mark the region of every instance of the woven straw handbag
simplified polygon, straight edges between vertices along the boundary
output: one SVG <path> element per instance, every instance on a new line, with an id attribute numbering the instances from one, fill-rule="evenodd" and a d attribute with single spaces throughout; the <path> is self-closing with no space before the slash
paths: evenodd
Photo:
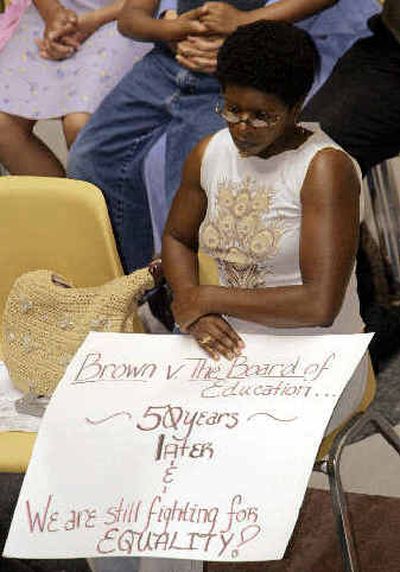
<path id="1" fill-rule="evenodd" d="M 15 387 L 30 395 L 50 397 L 73 356 L 89 331 L 118 332 L 143 332 L 143 328 L 137 314 L 138 303 L 145 292 L 154 287 L 154 281 L 149 269 L 145 268 L 96 287 L 76 288 L 65 279 L 47 270 L 41 270 L 25 273 L 16 280 L 7 299 L 3 321 L 3 358 Z"/>

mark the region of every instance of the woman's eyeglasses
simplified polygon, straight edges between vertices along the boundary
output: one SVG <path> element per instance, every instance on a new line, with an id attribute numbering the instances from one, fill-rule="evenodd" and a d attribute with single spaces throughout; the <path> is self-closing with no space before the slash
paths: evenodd
<path id="1" fill-rule="evenodd" d="M 254 117 L 249 116 L 245 120 L 240 113 L 237 113 L 224 108 L 223 104 L 218 103 L 214 111 L 221 116 L 226 122 L 233 124 L 237 124 L 243 122 L 250 126 L 254 128 L 262 128 L 271 127 L 277 124 L 281 118 L 281 115 L 277 116 L 269 115 L 263 112 L 256 113 Z"/>

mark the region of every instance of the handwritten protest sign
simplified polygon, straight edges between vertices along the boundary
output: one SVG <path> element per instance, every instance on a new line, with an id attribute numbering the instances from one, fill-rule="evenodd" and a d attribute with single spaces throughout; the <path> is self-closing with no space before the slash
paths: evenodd
<path id="1" fill-rule="evenodd" d="M 336 402 L 367 347 L 371 335 L 305 337 L 245 336 L 246 347 L 242 355 L 230 361 L 213 362 L 189 337 L 91 333 L 71 363 L 50 404 L 43 420 L 29 468 L 21 491 L 4 552 L 7 557 L 54 558 L 136 555 L 212 560 L 268 560 L 282 558 L 296 521 L 319 444 Z"/>

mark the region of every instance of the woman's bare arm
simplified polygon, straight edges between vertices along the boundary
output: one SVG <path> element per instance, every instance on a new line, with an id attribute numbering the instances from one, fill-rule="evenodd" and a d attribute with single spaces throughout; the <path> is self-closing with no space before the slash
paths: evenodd
<path id="1" fill-rule="evenodd" d="M 211 137 L 207 137 L 198 144 L 187 158 L 183 172 L 182 182 L 173 202 L 164 231 L 162 256 L 164 272 L 174 294 L 173 310 L 175 311 L 175 305 L 190 299 L 193 290 L 200 290 L 198 271 L 198 235 L 200 225 L 205 215 L 207 204 L 206 196 L 200 184 L 200 171 L 203 153 Z M 197 316 L 195 323 L 191 324 L 186 330 L 198 341 L 201 346 L 212 358 L 217 359 L 223 354 L 229 360 L 240 353 L 245 344 L 224 318 L 216 313 L 211 313 L 205 316 Z"/>
<path id="2" fill-rule="evenodd" d="M 344 153 L 334 150 L 325 150 L 320 152 L 312 162 L 302 190 L 302 218 L 300 248 L 300 265 L 303 284 L 298 286 L 274 287 L 257 290 L 223 289 L 217 288 L 208 292 L 209 303 L 205 311 L 216 311 L 271 326 L 278 327 L 299 327 L 328 326 L 332 324 L 341 307 L 350 275 L 354 266 L 358 240 L 359 214 L 359 182 L 351 161 Z"/>
<path id="3" fill-rule="evenodd" d="M 177 320 L 184 327 L 195 321 L 198 316 L 210 313 L 224 314 L 274 327 L 305 327 L 328 326 L 333 322 L 341 307 L 350 275 L 354 265 L 358 239 L 359 193 L 359 182 L 353 163 L 343 152 L 332 149 L 327 149 L 319 152 L 311 164 L 302 189 L 302 219 L 300 245 L 300 265 L 303 283 L 299 285 L 258 289 L 227 288 L 215 286 L 204 286 L 188 289 L 183 299 L 180 295 L 176 307 Z"/>
<path id="4" fill-rule="evenodd" d="M 163 237 L 163 267 L 168 281 L 173 290 L 175 295 L 199 284 L 197 256 L 198 250 L 198 234 L 200 225 L 205 215 L 207 204 L 207 199 L 205 193 L 200 184 L 200 172 L 202 156 L 210 138 L 209 136 L 200 142 L 189 155 L 185 162 L 182 177 L 182 182 L 171 207 L 166 224 Z"/>

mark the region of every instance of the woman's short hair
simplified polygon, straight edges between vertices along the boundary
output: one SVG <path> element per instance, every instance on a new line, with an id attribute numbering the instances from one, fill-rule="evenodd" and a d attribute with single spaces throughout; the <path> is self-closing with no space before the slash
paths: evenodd
<path id="1" fill-rule="evenodd" d="M 217 76 L 224 89 L 229 84 L 253 88 L 263 92 L 275 95 L 290 108 L 305 98 L 312 85 L 315 74 L 318 70 L 320 61 L 318 52 L 313 41 L 307 32 L 288 23 L 264 20 L 260 20 L 253 23 L 238 27 L 236 31 L 227 38 L 218 53 Z"/>

